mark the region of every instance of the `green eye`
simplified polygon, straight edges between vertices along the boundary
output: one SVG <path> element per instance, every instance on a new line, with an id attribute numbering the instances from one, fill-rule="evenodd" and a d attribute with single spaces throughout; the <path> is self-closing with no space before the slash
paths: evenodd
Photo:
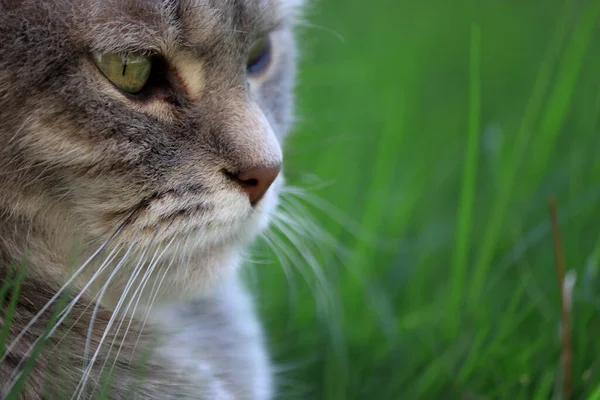
<path id="1" fill-rule="evenodd" d="M 131 94 L 135 94 L 141 91 L 148 80 L 151 72 L 152 63 L 150 57 L 137 53 L 119 54 L 121 53 L 92 53 L 92 57 L 96 65 L 111 82 L 124 91 Z"/>

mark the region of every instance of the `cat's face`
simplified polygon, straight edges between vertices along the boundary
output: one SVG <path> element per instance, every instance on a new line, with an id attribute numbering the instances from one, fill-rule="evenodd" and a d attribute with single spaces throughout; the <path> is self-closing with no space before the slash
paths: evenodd
<path id="1" fill-rule="evenodd" d="M 198 260 L 194 268 L 203 269 L 202 259 L 222 259 L 265 226 L 283 178 L 276 174 L 282 161 L 281 144 L 290 123 L 294 66 L 294 45 L 290 26 L 296 4 L 290 0 L 2 0 L 0 10 L 0 212 L 23 217 L 57 242 L 77 239 L 95 248 L 119 226 L 123 228 L 110 246 L 127 246 L 135 240 L 137 250 L 147 248 L 150 241 Z M 124 68 L 121 76 L 113 72 L 120 61 Z M 200 272 L 187 275 L 202 277 Z"/>

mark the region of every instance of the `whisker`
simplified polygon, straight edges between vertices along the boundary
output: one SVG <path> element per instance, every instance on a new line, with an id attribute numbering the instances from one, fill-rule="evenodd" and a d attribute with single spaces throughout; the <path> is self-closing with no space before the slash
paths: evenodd
<path id="1" fill-rule="evenodd" d="M 319 244 L 318 248 L 322 255 L 324 248 L 322 245 L 323 243 L 327 245 L 333 250 L 335 250 L 334 254 L 338 257 L 347 256 L 351 253 L 344 247 L 326 231 L 321 228 L 316 222 L 314 222 L 304 210 L 297 210 L 293 205 L 288 203 L 287 207 L 283 202 L 280 206 L 282 212 L 277 213 L 278 218 L 281 222 L 286 224 L 296 232 L 301 233 L 303 237 L 310 238 L 314 243 L 318 238 Z M 295 219 L 291 217 L 293 215 L 302 215 L 303 219 Z"/>
<path id="2" fill-rule="evenodd" d="M 165 247 L 157 258 L 155 258 L 160 249 L 156 250 L 149 267 L 145 273 L 138 287 L 132 296 L 117 328 L 116 329 L 116 333 L 120 332 L 122 325 L 132 303 L 137 298 L 131 315 L 134 316 L 145 288 L 156 267 L 164 255 L 169 249 L 175 239 L 174 237 Z M 123 346 L 132 324 L 134 318 L 129 318 L 129 322 L 122 337 L 117 353 L 115 356 L 113 364 L 108 374 L 109 378 L 113 371 Z M 99 375 L 101 376 L 108 361 L 110 353 L 117 337 L 116 334 L 111 344 L 110 349 L 102 366 Z M 89 397 L 93 396 L 95 389 L 94 390 Z"/>
<path id="3" fill-rule="evenodd" d="M 274 235 L 269 238 L 277 248 L 279 248 L 283 253 L 292 263 L 291 265 L 295 266 L 297 271 L 299 272 L 312 291 L 315 296 L 315 300 L 324 308 L 326 307 L 321 303 L 321 297 L 316 294 L 320 293 L 312 286 L 310 277 L 302 267 L 302 263 L 297 256 L 296 257 L 290 247 L 283 243 L 283 241 L 278 238 L 277 235 Z"/>
<path id="4" fill-rule="evenodd" d="M 131 359 L 133 358 L 142 334 L 146 325 L 149 316 L 160 289 L 171 267 L 174 263 L 176 255 L 171 258 L 171 261 L 166 268 L 157 286 L 156 286 L 157 282 L 154 283 L 150 296 L 151 300 L 147 308 L 138 336 L 134 345 L 131 353 L 129 367 L 131 366 Z M 157 287 L 155 291 L 155 286 Z"/>
<path id="5" fill-rule="evenodd" d="M 60 339 L 55 346 L 51 351 L 52 353 L 67 336 L 80 319 L 81 319 L 87 310 L 93 305 L 100 295 L 99 291 L 94 297 L 88 304 L 80 314 L 78 318 L 74 322 Z M 116 257 L 118 253 L 122 248 L 124 246 L 119 245 L 110 253 L 107 259 L 99 268 L 99 270 L 104 270 L 106 266 L 113 262 Z"/>
<path id="6" fill-rule="evenodd" d="M 360 224 L 351 218 L 344 212 L 327 201 L 315 195 L 296 187 L 285 187 L 282 191 L 283 194 L 287 194 L 293 197 L 281 196 L 282 201 L 295 204 L 297 208 L 307 210 L 304 206 L 297 202 L 294 198 L 303 200 L 315 207 L 357 239 L 366 243 L 375 248 L 386 251 L 392 249 L 397 251 L 398 242 L 398 238 L 386 238 L 365 230 Z M 308 210 L 301 215 L 309 215 Z"/>
<path id="7" fill-rule="evenodd" d="M 320 25 L 317 25 L 305 22 L 299 22 L 296 24 L 303 27 L 310 28 L 319 29 L 323 31 L 331 34 L 339 40 L 342 44 L 346 44 L 346 40 L 345 39 L 341 34 L 334 30 Z"/>
<path id="8" fill-rule="evenodd" d="M 138 234 L 136 236 L 119 262 L 112 272 L 108 279 L 104 285 L 100 293 L 100 297 L 96 304 L 92 317 L 90 324 L 90 328 L 92 327 L 100 304 L 100 301 L 108 285 L 124 264 L 135 244 L 137 240 Z M 91 342 L 91 329 L 88 329 L 88 333 L 86 337 L 86 343 L 84 351 L 84 371 L 88 371 L 92 368 L 95 358 L 90 361 L 86 366 L 88 348 Z M 94 356 L 96 356 L 102 344 L 102 340 L 101 340 L 95 353 Z M 105 333 L 110 329 L 107 326 Z M 77 391 L 76 387 L 75 394 Z"/>
<path id="9" fill-rule="evenodd" d="M 87 290 L 104 270 L 108 264 L 105 261 L 100 269 L 93 275 L 85 286 L 81 290 L 76 297 L 72 299 L 68 306 L 63 309 L 59 314 L 59 318 L 55 325 L 50 330 L 45 339 L 46 340 L 52 336 L 65 320 L 68 316 L 79 300 Z M 21 367 L 25 361 L 27 356 L 29 356 L 31 352 L 38 344 L 43 337 L 38 337 L 30 346 L 25 354 L 21 359 L 14 370 L 13 374 L 11 376 L 11 383 L 9 386 L 8 392 L 9 392 L 22 374 Z"/>
<path id="10" fill-rule="evenodd" d="M 105 249 L 108 245 L 122 230 L 125 223 L 123 223 L 118 228 L 77 270 L 67 281 L 30 321 L 26 325 L 5 350 L 4 353 L 0 359 L 0 364 L 4 361 L 14 348 L 27 332 L 60 296 L 79 275 L 93 260 L 99 253 Z"/>
<path id="11" fill-rule="evenodd" d="M 354 267 L 352 263 L 344 263 L 342 258 L 338 258 L 341 266 L 360 283 L 368 301 L 369 301 L 376 314 L 379 318 L 382 327 L 388 335 L 391 340 L 396 336 L 396 330 L 393 324 L 391 316 L 393 312 L 390 305 L 379 296 L 376 287 L 366 278 L 361 270 Z M 306 197 L 302 197 L 302 199 L 315 201 L 320 205 L 327 207 L 326 211 L 334 213 L 338 209 L 316 196 L 311 196 L 305 193 Z M 296 210 L 292 215 L 311 215 L 305 212 L 305 208 L 299 203 L 299 199 L 288 198 L 287 205 L 294 209 L 299 206 L 300 211 Z M 342 248 L 338 244 L 334 246 L 335 251 L 331 254 L 335 257 L 338 257 L 339 253 L 344 252 L 344 258 L 350 257 L 350 252 Z M 359 239 L 369 242 L 374 241 L 384 242 L 387 240 L 382 238 L 377 238 L 373 235 L 369 235 L 369 239 L 361 238 L 355 235 Z M 371 243 L 367 243 L 372 247 L 380 249 L 384 249 L 388 246 L 383 246 Z M 304 221 L 312 225 L 317 225 L 307 218 Z M 337 217 L 343 217 L 343 212 L 340 211 L 341 215 Z M 302 191 L 298 190 L 299 194 Z"/>
<path id="12" fill-rule="evenodd" d="M 321 261 L 328 264 L 335 262 L 340 265 L 345 265 L 347 260 L 351 257 L 351 252 L 340 241 L 336 239 L 328 232 L 322 228 L 306 210 L 298 210 L 293 203 L 281 203 L 280 207 L 283 212 L 279 212 L 280 220 L 291 228 L 296 233 L 307 239 L 312 243 L 319 244 L 312 247 L 319 253 Z M 295 218 L 292 216 L 302 216 L 302 218 Z"/>
<path id="13" fill-rule="evenodd" d="M 303 245 L 301 240 L 294 240 L 295 234 L 282 223 L 279 222 L 274 224 L 276 228 L 288 238 L 290 243 L 296 248 L 301 256 L 306 262 L 313 272 L 321 289 L 321 293 L 325 294 L 326 298 L 326 304 L 330 305 L 333 303 L 332 290 L 331 286 L 328 284 L 328 280 L 324 274 L 317 261 L 307 247 Z"/>
<path id="14" fill-rule="evenodd" d="M 134 274 L 129 279 L 125 289 L 121 295 L 119 301 L 106 326 L 94 353 L 86 366 L 84 367 L 82 376 L 71 398 L 72 400 L 76 397 L 79 399 L 83 394 L 88 380 L 91 376 L 91 372 L 98 357 L 101 349 L 119 313 L 120 308 L 124 300 L 128 293 L 128 289 L 131 288 L 131 283 L 134 281 L 141 270 L 141 267 L 138 267 L 138 270 L 134 270 Z"/>
<path id="15" fill-rule="evenodd" d="M 94 364 L 99 354 L 103 344 L 111 329 L 129 292 L 132 286 L 142 269 L 142 266 L 139 262 L 128 281 L 118 302 L 104 331 L 96 350 L 85 371 L 83 376 L 75 390 L 72 399 L 77 395 L 78 400 L 83 395 L 87 382 Z M 148 247 L 152 243 L 158 231 L 157 227 Z M 134 241 L 130 246 L 130 249 L 135 243 Z"/>
<path id="16" fill-rule="evenodd" d="M 279 262 L 282 267 L 288 286 L 290 290 L 289 296 L 290 300 L 290 307 L 294 309 L 297 302 L 297 288 L 291 272 L 291 267 L 286 257 L 283 255 L 270 237 L 273 231 L 268 231 L 264 233 L 263 239 L 268 246 L 279 261 Z"/>
<path id="17" fill-rule="evenodd" d="M 132 242 L 124 255 L 121 259 L 118 264 L 113 270 L 104 284 L 100 292 L 99 298 L 96 302 L 92 315 L 88 329 L 84 350 L 83 361 L 83 368 L 86 368 L 87 365 L 89 349 L 91 344 L 91 339 L 94 325 L 97 313 L 99 309 L 103 298 L 112 280 L 117 274 L 123 264 L 128 257 L 131 251 L 139 236 L 139 232 L 134 238 Z"/>

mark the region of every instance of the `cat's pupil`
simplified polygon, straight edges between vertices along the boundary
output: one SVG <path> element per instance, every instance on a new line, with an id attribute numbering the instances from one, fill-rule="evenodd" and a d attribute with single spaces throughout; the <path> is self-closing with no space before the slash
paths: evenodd
<path id="1" fill-rule="evenodd" d="M 103 74 L 116 86 L 125 92 L 131 94 L 135 94 L 141 91 L 149 80 L 152 70 L 153 60 L 148 56 L 136 53 L 128 54 L 124 56 L 118 53 L 104 53 L 92 52 L 92 59 Z"/>

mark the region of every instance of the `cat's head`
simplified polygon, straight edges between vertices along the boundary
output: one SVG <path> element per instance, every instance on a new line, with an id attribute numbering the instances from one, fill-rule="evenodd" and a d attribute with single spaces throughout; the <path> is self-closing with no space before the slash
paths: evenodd
<path id="1" fill-rule="evenodd" d="M 31 236 L 49 238 L 60 246 L 75 238 L 93 250 L 120 227 L 118 235 L 111 241 L 110 248 L 126 247 L 135 242 L 135 252 L 147 248 L 151 241 L 191 260 L 182 279 L 202 279 L 235 253 L 235 249 L 265 227 L 281 185 L 282 143 L 291 121 L 295 49 L 291 27 L 298 0 L 1 0 L 0 15 L 0 208 L 3 215 L 17 216 L 38 231 Z"/>

